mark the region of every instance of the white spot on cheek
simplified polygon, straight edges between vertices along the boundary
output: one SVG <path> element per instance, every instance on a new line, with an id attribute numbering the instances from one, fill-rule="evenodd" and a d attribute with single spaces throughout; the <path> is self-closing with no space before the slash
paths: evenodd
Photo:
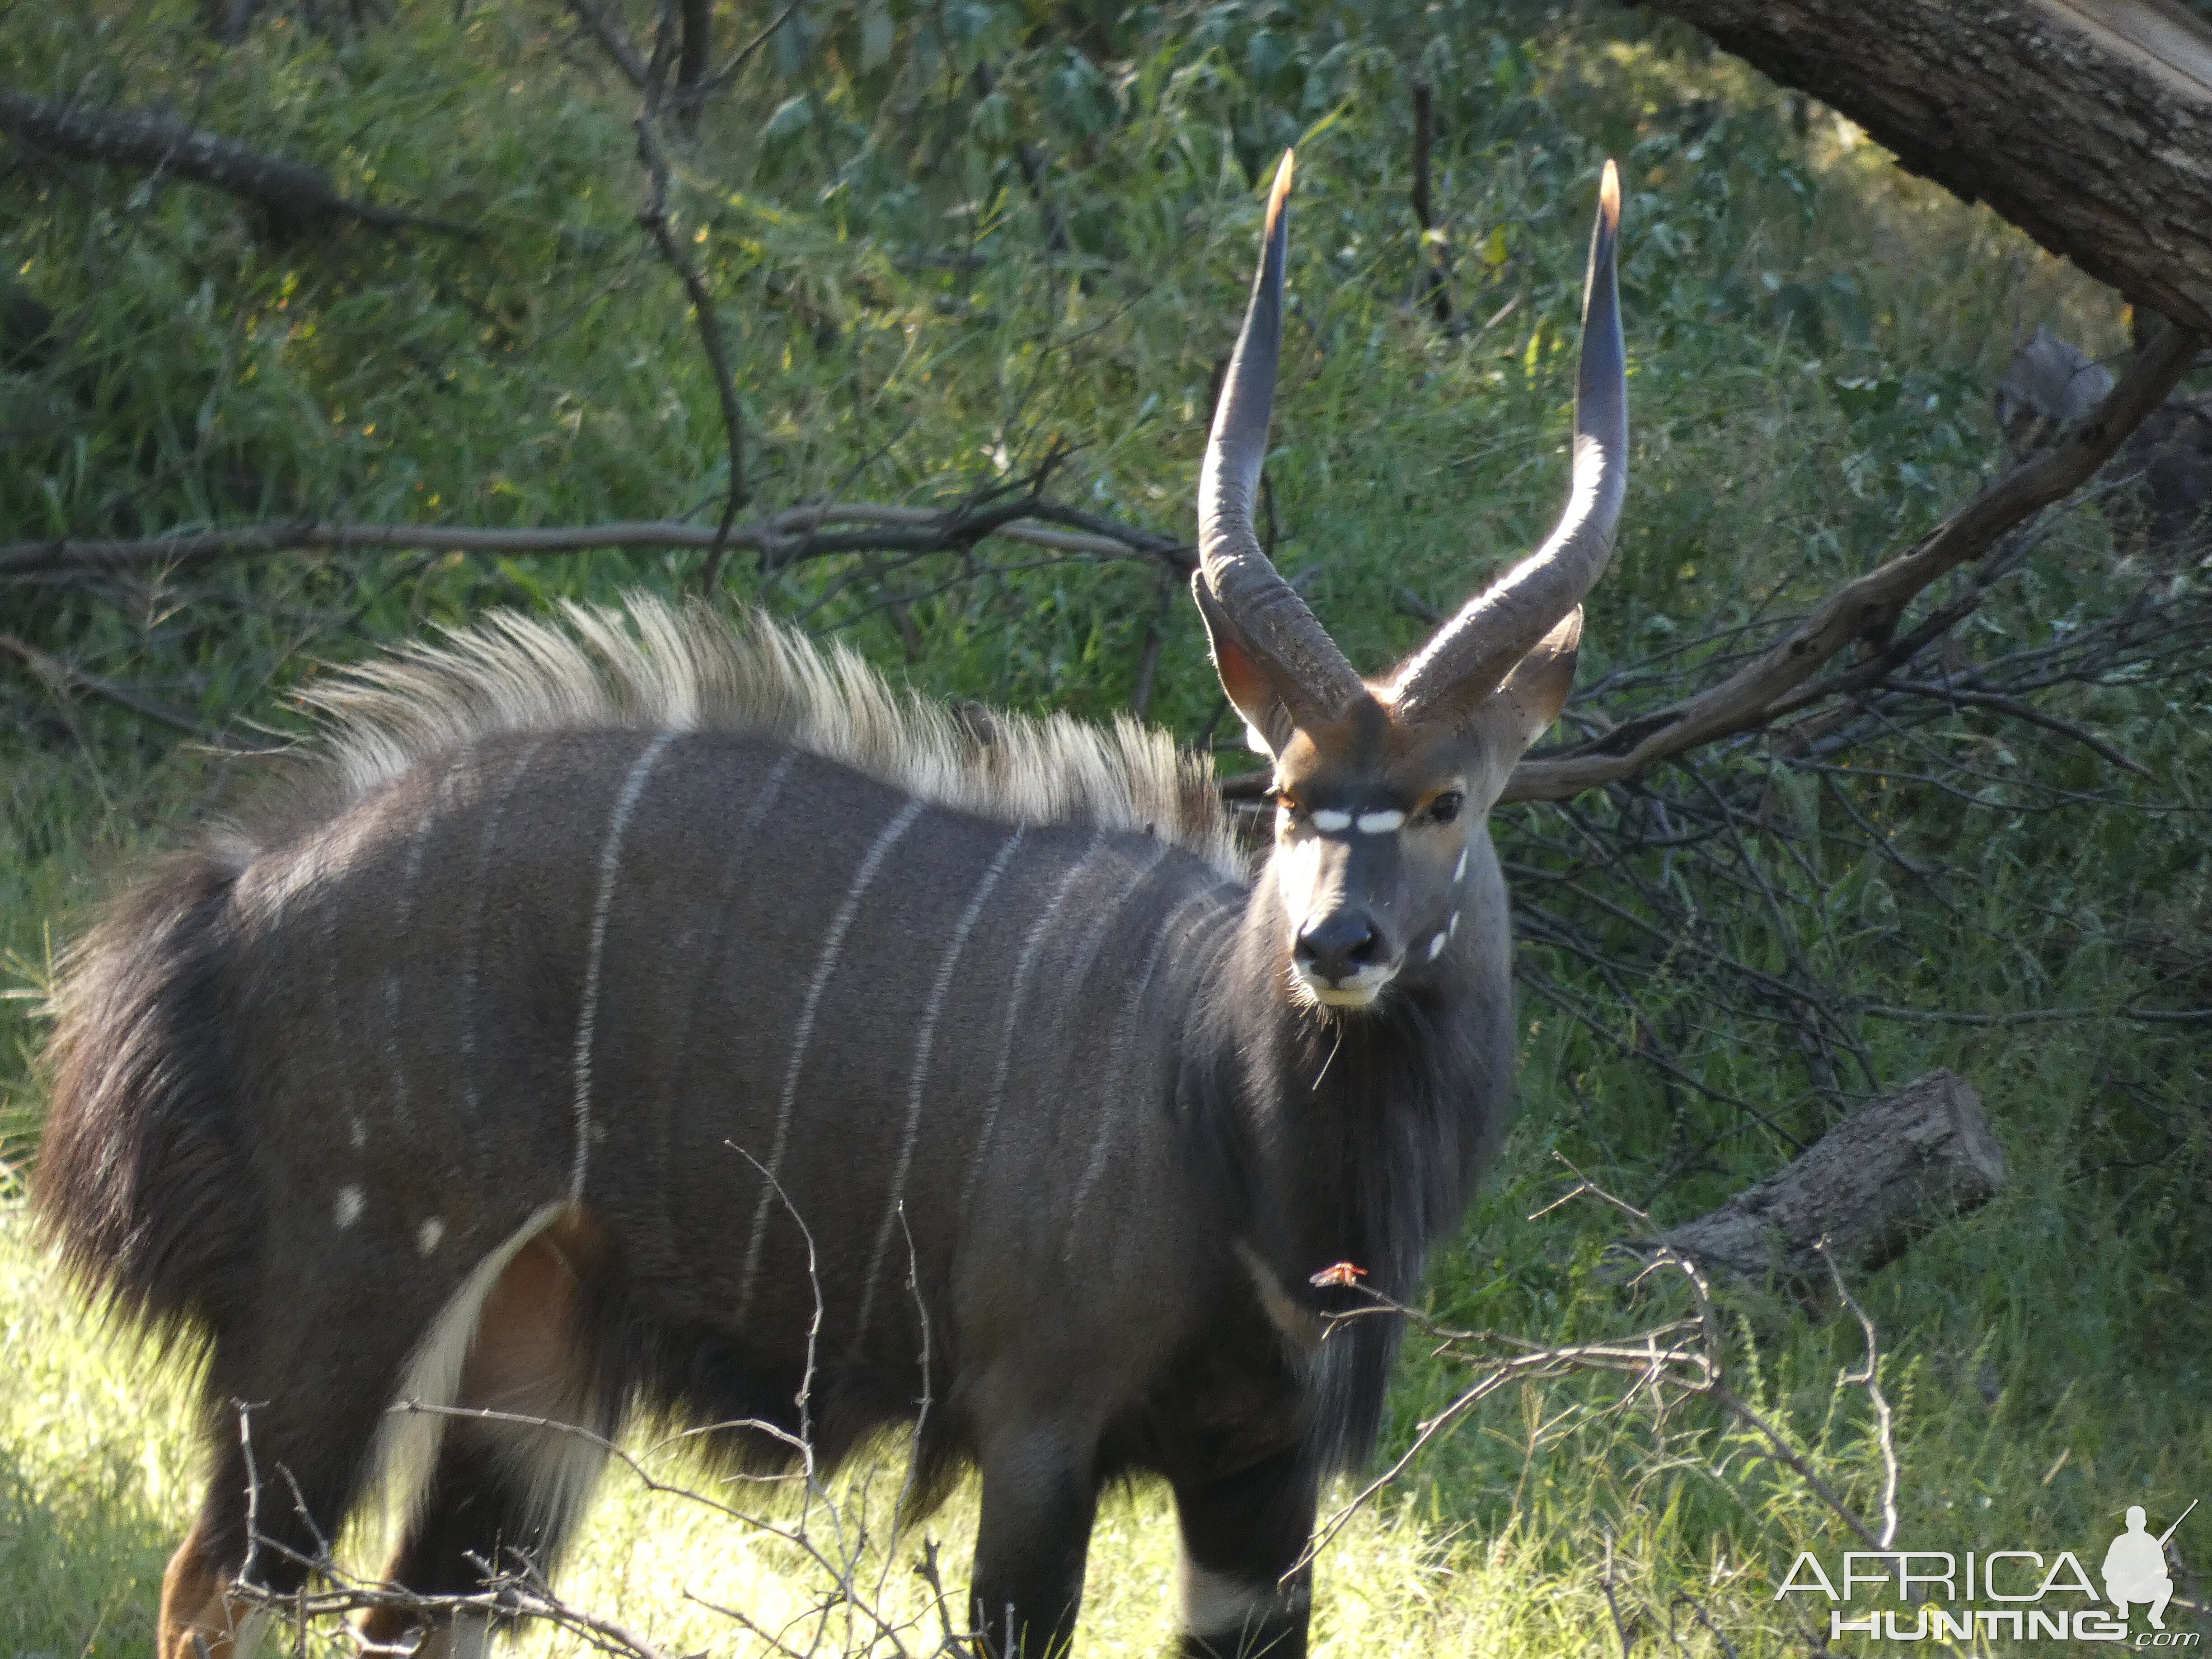
<path id="1" fill-rule="evenodd" d="M 441 1241 L 445 1231 L 445 1224 L 441 1218 L 434 1217 L 425 1221 L 418 1231 L 417 1245 L 420 1254 L 427 1257 L 434 1253 Z"/>
<path id="2" fill-rule="evenodd" d="M 365 1195 L 360 1186 L 349 1184 L 340 1190 L 337 1198 L 334 1212 L 335 1225 L 340 1230 L 350 1229 L 358 1220 L 365 1209 Z"/>
<path id="3" fill-rule="evenodd" d="M 1395 832 L 1402 827 L 1406 820 L 1405 813 L 1395 809 L 1364 813 L 1358 818 L 1358 828 L 1362 834 L 1380 835 Z"/>
<path id="4" fill-rule="evenodd" d="M 1464 878 L 1468 864 L 1468 850 L 1463 847 L 1455 867 L 1452 879 L 1455 883 Z"/>
<path id="5" fill-rule="evenodd" d="M 1331 809 L 1322 809 L 1313 811 L 1310 816 L 1310 821 L 1315 829 L 1325 833 L 1337 833 L 1347 829 L 1352 823 L 1352 816 L 1349 812 Z"/>
<path id="6" fill-rule="evenodd" d="M 1437 958 L 1443 950 L 1446 941 L 1446 933 L 1440 933 L 1431 937 L 1427 953 L 1428 960 L 1432 962 Z"/>

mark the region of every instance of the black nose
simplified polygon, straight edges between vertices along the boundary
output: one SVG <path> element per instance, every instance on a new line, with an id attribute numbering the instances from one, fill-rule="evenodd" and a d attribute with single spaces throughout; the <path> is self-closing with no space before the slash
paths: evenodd
<path id="1" fill-rule="evenodd" d="M 1308 923 L 1300 931 L 1294 947 L 1296 963 L 1310 972 L 1334 983 L 1374 961 L 1381 951 L 1381 940 L 1367 916 L 1355 912 L 1340 911 Z"/>

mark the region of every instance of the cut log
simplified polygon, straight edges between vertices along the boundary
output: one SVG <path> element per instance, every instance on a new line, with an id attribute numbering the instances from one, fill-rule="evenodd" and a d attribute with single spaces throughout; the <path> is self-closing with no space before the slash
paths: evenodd
<path id="1" fill-rule="evenodd" d="M 1704 1217 L 1662 1234 L 1662 1241 L 1711 1272 L 1762 1281 L 1769 1276 L 1825 1283 L 1829 1271 L 1814 1246 L 1825 1237 L 1838 1266 L 1869 1272 L 1894 1259 L 1917 1232 L 1986 1202 L 2007 1183 L 2004 1154 L 1989 1130 L 1978 1096 L 1948 1070 L 1938 1070 L 1860 1108 L 1778 1173 Z"/>
<path id="2" fill-rule="evenodd" d="M 2202 333 L 2212 331 L 2212 27 L 2172 0 L 1970 0 L 1937 6 L 1923 0 L 1651 0 L 1785 86 L 1808 93 L 1849 117 L 1912 171 L 1995 211 L 2132 301 Z"/>

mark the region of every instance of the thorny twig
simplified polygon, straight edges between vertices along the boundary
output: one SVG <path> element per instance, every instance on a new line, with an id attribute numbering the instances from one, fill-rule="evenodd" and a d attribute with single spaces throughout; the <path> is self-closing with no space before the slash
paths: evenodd
<path id="1" fill-rule="evenodd" d="M 1398 1481 L 1429 1446 L 1485 1400 L 1512 1382 L 1550 1380 L 1574 1374 L 1602 1373 L 1628 1377 L 1633 1385 L 1616 1405 L 1625 1407 L 1646 1393 L 1656 1409 L 1663 1409 L 1670 1395 L 1711 1400 L 1759 1437 L 1771 1459 L 1794 1472 L 1869 1550 L 1885 1550 L 1894 1534 L 1895 1457 L 1887 1405 L 1873 1382 L 1873 1328 L 1853 1303 L 1869 1334 L 1870 1357 L 1865 1371 L 1847 1373 L 1844 1381 L 1869 1385 L 1876 1404 L 1878 1435 L 1889 1477 L 1884 1493 L 1885 1530 L 1878 1536 L 1770 1419 L 1728 1387 L 1723 1338 L 1709 1284 L 1694 1261 L 1658 1242 L 1648 1213 L 1609 1193 L 1575 1170 L 1577 1185 L 1531 1217 L 1532 1221 L 1577 1198 L 1594 1197 L 1630 1217 L 1652 1242 L 1638 1248 L 1649 1253 L 1632 1283 L 1669 1267 L 1680 1273 L 1692 1292 L 1696 1313 L 1613 1340 L 1546 1346 L 1498 1332 L 1450 1329 L 1376 1291 L 1365 1291 L 1372 1306 L 1329 1316 L 1329 1323 L 1380 1315 L 1398 1316 L 1435 1342 L 1434 1354 L 1459 1360 L 1478 1371 L 1477 1378 L 1439 1413 L 1419 1425 L 1414 1441 L 1399 1458 L 1322 1522 L 1293 1570 L 1305 1565 L 1381 1492 Z"/>

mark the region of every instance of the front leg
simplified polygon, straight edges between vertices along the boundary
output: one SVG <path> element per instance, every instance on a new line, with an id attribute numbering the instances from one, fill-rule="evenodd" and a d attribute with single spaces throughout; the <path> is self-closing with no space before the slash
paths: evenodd
<path id="1" fill-rule="evenodd" d="M 1054 1659 L 1069 1650 L 1080 1601 L 1087 1550 L 1097 1502 L 1093 1440 L 1063 1425 L 1035 1424 L 995 1434 L 983 1453 L 981 1509 L 970 1601 L 971 1622 L 989 1659 Z"/>
<path id="2" fill-rule="evenodd" d="M 1310 1458 L 1295 1447 L 1229 1477 L 1205 1482 L 1177 1482 L 1175 1490 L 1183 1540 L 1184 1659 L 1305 1659 L 1311 1596 L 1311 1565 L 1293 1568 L 1311 1537 L 1317 1503 L 1317 1476 Z"/>

